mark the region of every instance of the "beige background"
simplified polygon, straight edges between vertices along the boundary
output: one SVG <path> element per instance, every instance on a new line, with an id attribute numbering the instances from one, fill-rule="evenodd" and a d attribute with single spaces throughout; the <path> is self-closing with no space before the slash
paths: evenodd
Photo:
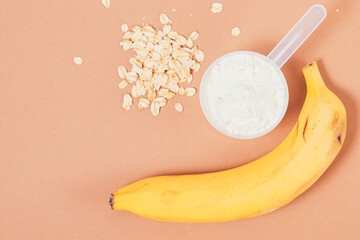
<path id="1" fill-rule="evenodd" d="M 358 126 L 360 106 L 360 69 L 358 57 L 360 53 L 360 0 L 254 0 L 250 1 L 221 0 L 225 7 L 224 12 L 216 15 L 209 12 L 210 0 L 147 0 L 112 0 L 111 8 L 107 9 L 97 0 L 25 0 L 9 1 L 1 0 L 0 5 L 0 230 L 0 239 L 5 240 L 36 239 L 77 239 L 92 240 L 109 239 L 132 240 L 234 239 L 253 240 L 279 239 L 304 240 L 360 239 L 360 160 L 360 130 Z M 186 111 L 182 113 L 175 112 L 172 101 L 156 119 L 148 111 L 142 112 L 135 111 L 125 112 L 120 105 L 124 92 L 118 88 L 117 66 L 126 63 L 131 53 L 122 51 L 117 43 L 121 38 L 120 25 L 125 22 L 130 25 L 142 23 L 145 15 L 146 21 L 160 28 L 158 14 L 166 11 L 172 20 L 174 29 L 186 35 L 197 29 L 201 34 L 197 43 L 207 56 L 199 73 L 195 75 L 194 84 L 198 87 L 206 67 L 217 57 L 235 50 L 247 50 L 256 51 L 266 55 L 306 11 L 314 3 L 325 4 L 329 14 L 324 22 L 283 68 L 290 90 L 290 102 L 288 111 L 283 121 L 274 131 L 262 138 L 247 141 L 232 139 L 222 135 L 210 126 L 201 111 L 198 96 L 192 98 L 178 97 Z M 120 187 L 143 178 L 163 174 L 197 173 L 227 169 L 247 163 L 267 153 L 281 142 L 294 125 L 304 100 L 306 90 L 301 68 L 312 60 L 317 60 L 327 84 L 344 101 L 348 114 L 348 136 L 342 150 L 333 165 L 311 189 L 287 206 L 273 213 L 261 217 L 233 222 L 213 224 L 179 224 L 156 222 L 125 212 L 111 212 L 108 202 L 109 194 Z M 243 30 L 238 38 L 231 37 L 230 30 L 237 25 Z M 73 56 L 83 56 L 85 63 L 79 67 L 72 62 Z"/>

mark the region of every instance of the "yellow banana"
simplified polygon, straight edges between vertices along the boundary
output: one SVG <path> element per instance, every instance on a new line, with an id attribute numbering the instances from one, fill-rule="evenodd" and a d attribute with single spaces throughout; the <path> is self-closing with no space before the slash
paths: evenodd
<path id="1" fill-rule="evenodd" d="M 303 68 L 307 86 L 307 96 L 298 120 L 295 126 L 287 138 L 276 148 L 268 154 L 250 163 L 234 169 L 212 173 L 188 175 L 161 176 L 144 179 L 124 187 L 113 193 L 110 199 L 110 204 L 114 210 L 126 210 L 145 217 L 157 220 L 173 222 L 221 222 L 253 217 L 267 213 L 286 205 L 315 183 L 332 162 L 341 148 L 345 139 L 347 123 L 346 111 L 341 101 L 325 86 L 318 69 L 316 62 L 314 62 Z"/>

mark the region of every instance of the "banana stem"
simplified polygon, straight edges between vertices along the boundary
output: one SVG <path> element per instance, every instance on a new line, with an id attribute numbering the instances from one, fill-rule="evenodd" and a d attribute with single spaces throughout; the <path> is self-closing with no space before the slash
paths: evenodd
<path id="1" fill-rule="evenodd" d="M 316 61 L 314 61 L 303 68 L 302 70 L 306 80 L 307 90 L 310 93 L 317 93 L 325 88 L 326 88 L 326 86 L 322 78 Z"/>

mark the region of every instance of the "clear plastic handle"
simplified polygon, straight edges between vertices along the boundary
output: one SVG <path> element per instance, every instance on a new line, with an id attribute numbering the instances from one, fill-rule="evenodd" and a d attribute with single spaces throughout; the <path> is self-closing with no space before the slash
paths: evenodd
<path id="1" fill-rule="evenodd" d="M 326 9 L 321 4 L 317 4 L 312 6 L 287 34 L 269 54 L 268 57 L 275 62 L 277 66 L 282 67 L 286 62 L 295 52 L 319 25 L 326 17 Z"/>

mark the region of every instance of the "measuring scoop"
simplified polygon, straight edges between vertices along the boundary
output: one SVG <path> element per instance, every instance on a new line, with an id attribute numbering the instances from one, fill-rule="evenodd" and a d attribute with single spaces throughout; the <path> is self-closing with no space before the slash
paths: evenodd
<path id="1" fill-rule="evenodd" d="M 238 51 L 227 54 L 214 61 L 207 69 L 202 79 L 200 87 L 200 101 L 202 109 L 208 121 L 219 131 L 228 136 L 241 139 L 247 139 L 256 138 L 264 135 L 271 131 L 280 123 L 284 116 L 288 106 L 289 96 L 287 83 L 285 77 L 280 69 L 302 44 L 304 42 L 326 17 L 326 10 L 321 4 L 315 4 L 305 14 L 267 56 L 255 52 L 247 51 Z M 276 116 L 276 120 L 264 128 L 257 131 L 246 131 L 242 134 L 236 131 L 230 131 L 224 126 L 223 122 L 217 120 L 212 111 L 209 102 L 209 94 L 206 90 L 209 79 L 208 75 L 212 68 L 222 61 L 227 58 L 233 57 L 235 55 L 247 55 L 262 59 L 274 68 L 283 83 L 284 93 L 284 100 L 282 106 L 279 106 L 280 110 L 278 116 Z"/>

